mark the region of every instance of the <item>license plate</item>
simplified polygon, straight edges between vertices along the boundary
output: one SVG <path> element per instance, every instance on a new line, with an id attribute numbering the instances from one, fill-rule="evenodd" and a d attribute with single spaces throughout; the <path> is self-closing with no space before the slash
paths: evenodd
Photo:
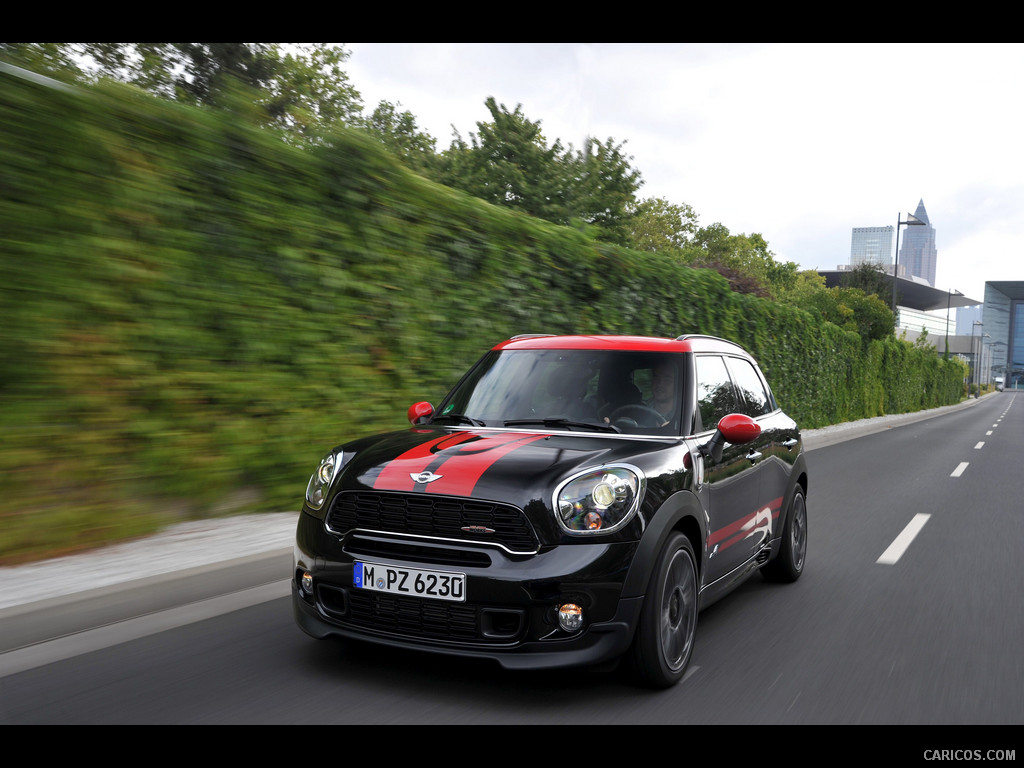
<path id="1" fill-rule="evenodd" d="M 465 574 L 454 572 L 443 572 L 369 563 L 355 562 L 353 582 L 355 587 L 388 593 L 460 602 L 465 602 Z"/>

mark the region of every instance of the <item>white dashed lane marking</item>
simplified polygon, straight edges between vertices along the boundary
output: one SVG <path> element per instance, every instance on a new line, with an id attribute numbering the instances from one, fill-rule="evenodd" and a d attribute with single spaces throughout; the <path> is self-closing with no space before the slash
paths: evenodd
<path id="1" fill-rule="evenodd" d="M 876 562 L 880 564 L 895 564 L 906 550 L 928 520 L 931 515 L 923 513 L 918 513 L 882 554 Z"/>

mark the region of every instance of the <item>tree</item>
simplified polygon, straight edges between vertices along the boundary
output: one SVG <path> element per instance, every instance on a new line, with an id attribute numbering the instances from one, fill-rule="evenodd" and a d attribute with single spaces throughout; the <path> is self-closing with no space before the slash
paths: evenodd
<path id="1" fill-rule="evenodd" d="M 857 333 L 865 344 L 869 341 L 893 335 L 894 317 L 886 302 L 857 288 L 837 287 L 825 288 L 823 278 L 820 284 L 804 279 L 805 273 L 801 273 L 800 286 L 787 294 L 787 300 L 816 316 L 845 330 Z"/>
<path id="2" fill-rule="evenodd" d="M 811 311 L 816 297 L 828 290 L 825 278 L 815 270 L 804 270 L 796 273 L 790 286 L 777 294 L 775 298 L 784 303 Z"/>
<path id="3" fill-rule="evenodd" d="M 81 51 L 92 59 L 92 70 L 95 76 L 104 76 L 130 83 L 164 97 L 200 105 L 214 103 L 224 88 L 226 79 L 232 78 L 258 90 L 265 88 L 275 70 L 275 46 L 263 43 L 83 43 Z"/>
<path id="4" fill-rule="evenodd" d="M 629 207 L 634 201 L 634 192 L 642 183 L 639 172 L 631 166 L 632 158 L 624 154 L 623 145 L 610 138 L 605 141 L 589 140 L 581 151 L 563 147 L 559 139 L 549 146 L 538 122 L 528 120 L 519 104 L 513 112 L 490 96 L 485 102 L 493 121 L 477 123 L 478 132 L 470 133 L 468 143 L 456 131 L 449 149 L 441 155 L 437 180 L 498 205 L 514 208 L 530 215 L 564 225 L 576 224 L 586 226 L 597 239 L 623 244 L 628 242 Z"/>
<path id="5" fill-rule="evenodd" d="M 835 293 L 841 306 L 849 307 L 850 318 L 846 325 L 847 329 L 856 331 L 864 341 L 882 339 L 893 334 L 895 318 L 887 303 L 877 296 L 855 288 L 835 287 L 828 290 Z"/>
<path id="6" fill-rule="evenodd" d="M 568 192 L 568 212 L 571 218 L 597 228 L 598 239 L 622 245 L 628 244 L 630 240 L 631 206 L 635 204 L 635 192 L 643 184 L 639 171 L 631 167 L 632 157 L 623 153 L 624 142 L 616 144 L 610 136 L 606 141 L 588 139 L 582 151 L 573 154 L 570 147 L 564 158 L 567 174 L 565 186 Z"/>
<path id="7" fill-rule="evenodd" d="M 559 141 L 549 147 L 538 123 L 527 120 L 519 104 L 512 112 L 489 96 L 485 102 L 493 121 L 477 123 L 478 133 L 471 133 L 468 146 L 457 133 L 445 157 L 445 164 L 441 175 L 444 182 L 497 205 L 506 206 L 543 219 L 565 223 L 567 208 L 567 191 L 564 177 L 560 167 L 563 149 Z"/>
<path id="8" fill-rule="evenodd" d="M 436 140 L 428 134 L 418 129 L 415 116 L 407 110 L 399 111 L 400 105 L 385 101 L 381 101 L 370 116 L 361 121 L 362 127 L 402 160 L 409 167 L 421 174 L 430 177 L 437 173 L 438 159 L 436 152 Z"/>
<path id="9" fill-rule="evenodd" d="M 161 97 L 200 106 L 227 106 L 226 93 L 241 85 L 256 108 L 260 124 L 279 130 L 293 143 L 319 142 L 330 127 L 356 122 L 362 110 L 361 98 L 341 66 L 350 54 L 342 47 L 320 43 L 291 46 L 263 43 L 34 43 L 30 44 L 1 44 L 0 55 L 28 68 L 82 82 L 107 77 L 128 83 Z"/>
<path id="10" fill-rule="evenodd" d="M 876 296 L 887 304 L 891 303 L 892 287 L 891 279 L 881 265 L 873 262 L 865 262 L 848 271 L 842 276 L 841 283 L 843 287 L 860 289 L 867 294 Z"/>
<path id="11" fill-rule="evenodd" d="M 692 207 L 686 204 L 673 204 L 663 197 L 653 197 L 638 201 L 633 201 L 629 206 L 629 246 L 637 250 L 656 252 L 681 257 L 685 246 L 689 245 L 698 227 L 698 217 Z"/>
<path id="12" fill-rule="evenodd" d="M 0 60 L 28 70 L 66 81 L 77 82 L 83 80 L 84 75 L 75 58 L 75 52 L 70 44 L 62 43 L 0 43 Z"/>
<path id="13" fill-rule="evenodd" d="M 719 222 L 697 230 L 684 250 L 684 261 L 694 266 L 714 268 L 729 280 L 734 290 L 761 296 L 773 296 L 783 293 L 795 284 L 798 266 L 793 262 L 777 263 L 766 240 L 758 233 L 732 235 L 726 227 Z"/>
<path id="14" fill-rule="evenodd" d="M 261 89 L 266 94 L 257 100 L 266 111 L 269 124 L 283 131 L 286 137 L 297 143 L 321 143 L 326 132 L 338 125 L 356 125 L 361 123 L 362 102 L 360 94 L 350 82 L 341 65 L 351 56 L 343 47 L 318 43 L 299 46 L 290 52 L 276 46 L 266 53 L 273 70 Z"/>

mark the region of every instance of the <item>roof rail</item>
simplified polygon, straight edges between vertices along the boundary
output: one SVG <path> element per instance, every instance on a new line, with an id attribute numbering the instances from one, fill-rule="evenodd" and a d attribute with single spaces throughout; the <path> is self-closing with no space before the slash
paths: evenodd
<path id="1" fill-rule="evenodd" d="M 547 337 L 551 337 L 557 334 L 545 333 L 535 333 L 533 334 L 521 334 L 510 337 L 509 340 L 511 341 L 529 338 Z"/>
<path id="2" fill-rule="evenodd" d="M 738 351 L 749 355 L 742 345 L 724 338 L 702 334 L 685 334 L 677 337 L 676 341 L 689 341 L 698 343 L 701 347 L 703 351 L 726 352 L 733 352 Z"/>
<path id="3" fill-rule="evenodd" d="M 704 334 L 684 334 L 677 337 L 675 340 L 680 341 L 694 339 L 705 339 L 717 341 L 721 341 L 732 344 L 736 343 L 723 338 Z"/>

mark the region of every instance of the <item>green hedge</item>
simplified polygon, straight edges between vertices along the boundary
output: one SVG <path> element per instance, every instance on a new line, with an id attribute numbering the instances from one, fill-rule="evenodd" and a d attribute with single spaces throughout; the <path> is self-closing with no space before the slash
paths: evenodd
<path id="1" fill-rule="evenodd" d="M 184 108 L 115 84 L 70 93 L 0 72 L 0 431 L 0 562 L 96 545 L 109 539 L 142 534 L 182 517 L 297 508 L 309 471 L 325 450 L 344 440 L 405 424 L 405 409 L 418 399 L 438 400 L 472 361 L 497 341 L 522 332 L 629 333 L 674 336 L 684 332 L 709 333 L 740 341 L 759 358 L 783 406 L 805 427 L 956 402 L 960 398 L 961 368 L 894 339 L 864 347 L 859 338 L 796 309 L 731 292 L 725 280 L 710 270 L 693 270 L 660 256 L 596 244 L 580 233 L 500 209 L 414 176 L 359 132 L 340 132 L 329 149 L 298 150 L 233 114 Z"/>

